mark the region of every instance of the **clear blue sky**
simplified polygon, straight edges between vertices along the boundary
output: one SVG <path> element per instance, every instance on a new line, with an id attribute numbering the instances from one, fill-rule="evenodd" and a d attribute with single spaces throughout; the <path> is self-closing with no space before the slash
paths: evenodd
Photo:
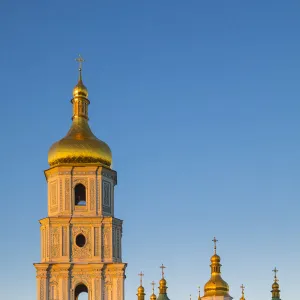
<path id="1" fill-rule="evenodd" d="M 39 219 L 46 216 L 46 184 L 43 172 L 47 167 L 47 152 L 52 143 L 64 136 L 70 126 L 72 89 L 77 79 L 77 66 L 74 59 L 79 52 L 85 57 L 84 80 L 90 95 L 90 124 L 97 136 L 108 143 L 113 151 L 114 169 L 118 171 L 118 185 L 116 189 L 116 216 L 124 220 L 124 234 L 123 239 L 124 261 L 128 262 L 126 285 L 126 300 L 134 299 L 139 281 L 137 273 L 144 271 L 148 298 L 150 294 L 150 281 L 160 279 L 159 264 L 165 263 L 170 300 L 188 299 L 191 292 L 195 300 L 198 285 L 202 287 L 210 277 L 209 260 L 213 252 L 212 237 L 218 237 L 224 278 L 230 285 L 231 295 L 236 299 L 240 297 L 240 284 L 246 285 L 246 299 L 271 300 L 272 268 L 278 267 L 283 300 L 291 299 L 298 295 L 300 260 L 299 218 L 300 144 L 299 34 L 300 26 L 300 1 L 207 1 L 157 1 L 5 1 L 1 2 L 0 18 L 1 54 L 1 130 L 2 204 L 0 223 L 2 229 L 0 255 L 0 299 L 33 300 L 36 294 L 35 270 L 31 263 L 40 261 Z"/>

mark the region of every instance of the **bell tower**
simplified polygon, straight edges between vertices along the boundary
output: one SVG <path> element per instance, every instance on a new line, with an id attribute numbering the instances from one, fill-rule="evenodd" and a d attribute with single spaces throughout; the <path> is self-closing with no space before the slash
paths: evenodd
<path id="1" fill-rule="evenodd" d="M 72 125 L 66 136 L 51 146 L 48 156 L 49 169 L 44 172 L 48 186 L 48 216 L 40 221 L 41 245 L 41 263 L 35 263 L 37 283 L 37 300 L 77 300 L 81 292 L 88 292 L 88 300 L 124 300 L 124 284 L 126 264 L 122 262 L 122 249 L 121 245 L 122 233 L 122 221 L 114 217 L 114 188 L 117 183 L 117 172 L 111 169 L 112 155 L 109 146 L 94 135 L 91 130 L 88 123 L 88 107 L 90 103 L 88 99 L 88 92 L 82 81 L 82 65 L 83 59 L 79 56 L 79 80 L 73 91 L 73 97 L 71 101 L 73 108 Z"/>

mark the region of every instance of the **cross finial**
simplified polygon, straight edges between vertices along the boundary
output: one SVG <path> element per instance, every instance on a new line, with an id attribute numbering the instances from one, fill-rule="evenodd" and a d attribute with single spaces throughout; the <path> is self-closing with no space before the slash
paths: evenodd
<path id="1" fill-rule="evenodd" d="M 275 267 L 273 271 L 274 273 L 274 281 L 277 282 L 278 282 L 277 275 L 278 271 L 279 270 Z"/>
<path id="2" fill-rule="evenodd" d="M 239 287 L 242 289 L 242 296 L 244 296 L 244 292 L 245 286 L 243 284 Z"/>
<path id="3" fill-rule="evenodd" d="M 79 53 L 78 58 L 74 59 L 77 61 L 79 65 L 79 80 L 83 79 L 82 78 L 82 65 L 84 61 L 85 63 L 85 61 L 81 56 Z"/>
<path id="4" fill-rule="evenodd" d="M 155 282 L 153 281 L 151 282 L 152 288 L 152 292 L 154 295 L 154 292 Z"/>
<path id="5" fill-rule="evenodd" d="M 139 277 L 140 275 L 140 286 L 142 286 L 142 279 L 144 275 L 141 271 L 138 275 Z"/>
<path id="6" fill-rule="evenodd" d="M 201 290 L 199 285 L 198 288 L 198 294 L 200 298 L 200 294 Z"/>
<path id="7" fill-rule="evenodd" d="M 190 300 L 192 299 L 191 293 L 190 295 Z"/>
<path id="8" fill-rule="evenodd" d="M 212 240 L 214 243 L 214 254 L 216 254 L 217 244 L 218 241 L 215 236 L 213 240 Z"/>
<path id="9" fill-rule="evenodd" d="M 166 268 L 163 264 L 159 267 L 162 269 L 162 278 L 164 278 L 164 269 Z"/>

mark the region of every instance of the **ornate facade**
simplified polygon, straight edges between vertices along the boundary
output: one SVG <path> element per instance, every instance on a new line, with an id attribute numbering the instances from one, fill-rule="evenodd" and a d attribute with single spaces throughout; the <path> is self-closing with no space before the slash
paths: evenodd
<path id="1" fill-rule="evenodd" d="M 40 221 L 41 243 L 41 262 L 34 264 L 37 274 L 37 300 L 76 300 L 81 292 L 88 292 L 88 300 L 124 300 L 124 284 L 126 264 L 122 263 L 122 221 L 114 217 L 114 188 L 117 183 L 117 172 L 111 169 L 112 156 L 108 145 L 96 138 L 88 126 L 88 92 L 82 81 L 81 70 L 81 65 L 79 71 L 79 80 L 73 91 L 73 110 L 72 125 L 66 136 L 51 147 L 49 151 L 48 160 L 50 167 L 45 173 L 48 186 L 48 216 Z M 80 64 L 83 59 L 79 58 Z"/>

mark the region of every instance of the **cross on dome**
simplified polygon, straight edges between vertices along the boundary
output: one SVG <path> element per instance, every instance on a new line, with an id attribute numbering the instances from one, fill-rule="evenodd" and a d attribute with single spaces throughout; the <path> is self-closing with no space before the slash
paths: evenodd
<path id="1" fill-rule="evenodd" d="M 162 278 L 164 278 L 164 269 L 166 268 L 163 264 L 159 267 L 162 269 Z"/>
<path id="2" fill-rule="evenodd" d="M 242 293 L 244 296 L 244 291 L 245 287 L 243 284 L 239 287 L 242 289 Z"/>
<path id="3" fill-rule="evenodd" d="M 82 58 L 80 54 L 77 56 L 79 57 L 74 60 L 77 61 L 79 64 L 79 69 L 81 72 L 82 68 L 82 65 L 84 61 L 85 63 L 85 59 Z"/>
<path id="4" fill-rule="evenodd" d="M 275 266 L 274 270 L 271 270 L 274 272 L 274 276 L 275 282 L 278 282 L 277 276 L 278 270 Z"/>
<path id="5" fill-rule="evenodd" d="M 80 54 L 77 56 L 79 57 L 74 60 L 77 61 L 79 65 L 79 80 L 82 80 L 82 65 L 84 61 L 85 63 L 85 59 L 82 58 Z"/>
<path id="6" fill-rule="evenodd" d="M 142 279 L 144 275 L 141 271 L 138 275 L 139 277 L 140 275 L 140 286 L 142 286 Z"/>
<path id="7" fill-rule="evenodd" d="M 152 291 L 154 295 L 154 292 L 155 282 L 153 281 L 151 283 L 152 287 Z"/>
<path id="8" fill-rule="evenodd" d="M 212 240 L 214 243 L 214 254 L 216 254 L 217 244 L 218 241 L 215 236 L 213 240 Z"/>

